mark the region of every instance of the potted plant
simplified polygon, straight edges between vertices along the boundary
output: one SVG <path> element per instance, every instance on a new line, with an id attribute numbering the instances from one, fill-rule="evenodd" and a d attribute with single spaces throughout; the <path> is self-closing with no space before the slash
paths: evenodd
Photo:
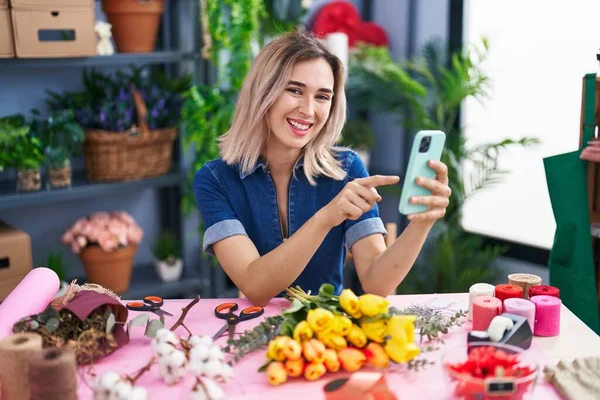
<path id="1" fill-rule="evenodd" d="M 164 0 L 102 0 L 102 8 L 106 15 L 109 22 L 112 26 L 112 32 L 118 52 L 127 53 L 153 52 L 154 50 L 161 18 L 164 8 Z"/>
<path id="2" fill-rule="evenodd" d="M 172 282 L 180 279 L 183 269 L 183 264 L 181 256 L 181 242 L 170 232 L 163 232 L 159 237 L 152 249 L 155 258 L 154 265 L 157 273 L 161 280 L 165 282 Z"/>
<path id="3" fill-rule="evenodd" d="M 57 296 L 63 295 L 68 285 L 66 281 L 66 276 L 68 268 L 66 264 L 62 259 L 62 252 L 56 251 L 58 252 L 49 252 L 45 264 L 46 267 L 54 271 L 57 275 L 60 281 L 60 288 L 56 295 Z"/>
<path id="4" fill-rule="evenodd" d="M 31 129 L 36 135 L 42 139 L 48 168 L 49 179 L 48 184 L 49 188 L 62 188 L 71 186 L 72 178 L 72 174 L 70 158 L 80 154 L 84 137 L 84 131 L 80 124 L 76 121 L 74 111 L 70 109 L 58 110 L 51 110 L 46 118 L 41 118 L 39 110 L 32 110 L 33 118 L 31 124 Z"/>
<path id="5" fill-rule="evenodd" d="M 134 258 L 143 235 L 143 231 L 131 216 L 124 211 L 118 212 L 97 212 L 87 217 L 78 219 L 63 235 L 62 242 L 66 245 L 70 246 L 73 252 L 78 255 L 82 262 L 89 282 L 98 284 L 119 294 L 126 292 L 129 288 Z"/>
<path id="6" fill-rule="evenodd" d="M 375 139 L 373 129 L 368 120 L 357 118 L 352 118 L 347 121 L 343 129 L 340 142 L 341 145 L 351 148 L 358 153 L 366 167 L 368 168 L 370 159 L 370 151 L 374 145 Z"/>
<path id="7" fill-rule="evenodd" d="M 0 169 L 9 166 L 14 166 L 17 170 L 17 190 L 25 192 L 36 191 L 40 190 L 41 186 L 41 169 L 44 159 L 42 144 L 39 138 L 32 134 L 30 127 L 22 115 L 14 115 L 3 119 L 0 123 L 0 135 L 2 143 L 2 153 L 0 156 Z"/>

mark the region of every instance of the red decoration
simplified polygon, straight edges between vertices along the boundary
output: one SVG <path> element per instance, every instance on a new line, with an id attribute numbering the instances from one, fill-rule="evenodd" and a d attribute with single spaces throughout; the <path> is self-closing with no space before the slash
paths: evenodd
<path id="1" fill-rule="evenodd" d="M 523 288 L 517 285 L 509 284 L 500 284 L 495 286 L 495 297 L 503 301 L 508 298 L 523 298 Z"/>
<path id="2" fill-rule="evenodd" d="M 537 295 L 546 295 L 555 297 L 560 298 L 560 291 L 557 287 L 546 285 L 539 285 L 535 286 L 532 286 L 529 291 L 529 296 L 530 298 Z"/>
<path id="3" fill-rule="evenodd" d="M 332 1 L 321 8 L 315 19 L 312 29 L 316 36 L 323 38 L 329 33 L 340 32 L 347 33 L 349 40 L 349 46 L 354 47 L 357 42 L 363 42 L 379 46 L 387 46 L 389 43 L 386 32 L 379 26 L 375 23 L 362 21 L 359 12 L 353 4 L 346 1 Z"/>
<path id="4" fill-rule="evenodd" d="M 494 346 L 482 346 L 472 349 L 469 353 L 467 361 L 460 363 L 447 363 L 444 367 L 455 373 L 466 377 L 462 379 L 454 375 L 450 376 L 457 382 L 454 393 L 457 398 L 472 399 L 521 399 L 527 391 L 528 386 L 534 382 L 534 380 L 525 380 L 518 383 L 515 393 L 508 395 L 493 395 L 485 396 L 485 379 L 490 378 L 509 378 L 522 379 L 536 372 L 535 369 L 525 365 L 520 365 L 519 354 L 510 354 L 502 349 L 495 348 Z M 497 376 L 497 372 L 501 374 Z"/>

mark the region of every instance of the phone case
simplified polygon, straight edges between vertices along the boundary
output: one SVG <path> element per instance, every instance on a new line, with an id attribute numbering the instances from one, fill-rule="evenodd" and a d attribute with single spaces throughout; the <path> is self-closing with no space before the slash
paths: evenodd
<path id="1" fill-rule="evenodd" d="M 427 165 L 430 160 L 440 160 L 442 155 L 446 136 L 444 132 L 436 130 L 430 131 L 419 131 L 415 136 L 411 150 L 409 162 L 404 179 L 398 210 L 401 214 L 406 215 L 426 211 L 428 207 L 426 205 L 409 203 L 409 199 L 413 196 L 427 196 L 431 195 L 431 191 L 418 185 L 415 180 L 421 176 L 433 179 L 437 173 Z M 431 140 L 429 148 L 426 152 L 420 152 L 421 141 L 425 136 L 430 136 Z"/>

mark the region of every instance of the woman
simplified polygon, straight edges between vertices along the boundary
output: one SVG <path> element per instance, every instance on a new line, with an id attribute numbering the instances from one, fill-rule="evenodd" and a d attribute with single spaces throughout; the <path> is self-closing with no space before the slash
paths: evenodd
<path id="1" fill-rule="evenodd" d="M 196 199 L 205 227 L 203 249 L 216 256 L 225 272 L 252 303 L 263 306 L 292 284 L 314 292 L 325 282 L 333 284 L 337 293 L 341 292 L 346 246 L 352 253 L 357 273 L 364 291 L 384 296 L 391 295 L 410 270 L 433 223 L 444 215 L 450 194 L 446 166 L 439 162 L 429 162 L 438 175 L 435 180 L 419 178 L 418 184 L 431 190 L 433 195 L 411 199 L 412 203 L 429 205 L 428 211 L 409 216 L 411 222 L 400 237 L 387 249 L 384 241 L 385 229 L 378 213 L 377 203 L 381 199 L 375 187 L 398 184 L 398 176 L 369 176 L 360 158 L 352 150 L 335 148 L 345 121 L 346 107 L 343 64 L 320 40 L 304 33 L 296 32 L 274 39 L 258 55 L 240 93 L 230 130 L 220 138 L 220 158 L 207 163 L 198 171 L 194 181 Z"/>

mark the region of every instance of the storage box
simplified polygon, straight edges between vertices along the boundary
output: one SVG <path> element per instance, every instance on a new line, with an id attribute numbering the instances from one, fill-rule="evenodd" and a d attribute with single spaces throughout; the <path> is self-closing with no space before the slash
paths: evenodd
<path id="1" fill-rule="evenodd" d="M 11 58 L 15 55 L 14 51 L 13 36 L 11 20 L 10 11 L 7 9 L 3 9 L 0 4 L 0 58 Z"/>
<path id="2" fill-rule="evenodd" d="M 12 9 L 12 17 L 16 56 L 20 58 L 47 58 L 70 57 L 83 57 L 96 55 L 96 40 L 94 31 L 95 15 L 94 9 L 71 9 L 65 8 L 60 10 L 40 9 Z"/>
<path id="3" fill-rule="evenodd" d="M 0 222 L 0 301 L 3 301 L 8 295 L 19 283 L 32 268 L 32 258 L 31 241 L 29 235 L 1 221 Z"/>
<path id="4" fill-rule="evenodd" d="M 50 9 L 81 8 L 94 8 L 94 0 L 11 0 L 11 6 L 13 9 L 17 8 L 29 8 L 27 9 L 36 8 Z M 0 0 L 0 4 L 4 1 L 6 2 L 7 0 Z"/>

